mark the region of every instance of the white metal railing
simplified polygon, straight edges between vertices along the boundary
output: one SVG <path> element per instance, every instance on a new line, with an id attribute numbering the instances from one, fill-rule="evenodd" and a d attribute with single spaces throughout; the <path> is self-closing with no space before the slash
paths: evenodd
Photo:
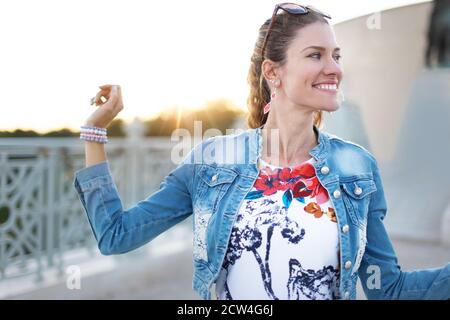
<path id="1" fill-rule="evenodd" d="M 38 281 L 42 280 L 44 271 L 55 267 L 62 276 L 65 265 L 64 255 L 71 251 L 84 249 L 93 254 L 97 250 L 95 241 L 80 201 L 73 186 L 74 172 L 85 167 L 84 142 L 76 138 L 0 138 L 0 281 L 19 277 L 35 275 Z M 142 127 L 135 121 L 127 130 L 127 138 L 110 138 L 106 148 L 113 179 L 118 189 L 124 209 L 128 208 L 157 190 L 163 178 L 176 164 L 170 161 L 171 148 L 174 144 L 168 138 L 144 138 Z"/>

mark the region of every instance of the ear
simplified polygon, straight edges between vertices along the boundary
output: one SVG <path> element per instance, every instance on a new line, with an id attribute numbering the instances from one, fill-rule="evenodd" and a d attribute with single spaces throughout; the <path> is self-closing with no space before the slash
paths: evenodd
<path id="1" fill-rule="evenodd" d="M 267 82 L 269 82 L 276 79 L 280 79 L 280 76 L 278 68 L 278 63 L 271 61 L 273 60 L 265 59 L 262 64 L 261 69 L 263 75 Z"/>

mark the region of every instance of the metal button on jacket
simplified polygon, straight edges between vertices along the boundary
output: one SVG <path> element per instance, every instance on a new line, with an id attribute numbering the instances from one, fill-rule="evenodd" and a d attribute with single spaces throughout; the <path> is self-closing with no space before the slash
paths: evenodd
<path id="1" fill-rule="evenodd" d="M 347 224 L 343 226 L 342 229 L 343 232 L 346 233 L 349 231 L 349 224 L 348 226 Z"/>
<path id="2" fill-rule="evenodd" d="M 351 261 L 346 261 L 345 264 L 345 269 L 350 269 L 351 265 L 352 265 Z"/>
<path id="3" fill-rule="evenodd" d="M 339 198 L 341 196 L 341 192 L 339 190 L 335 190 L 333 193 L 333 195 L 335 198 Z"/>
<path id="4" fill-rule="evenodd" d="M 329 171 L 329 167 L 325 166 L 323 166 L 320 171 L 321 171 L 321 173 L 325 175 L 329 173 L 330 169 Z"/>
<path id="5" fill-rule="evenodd" d="M 216 174 L 212 176 L 211 181 L 214 182 L 217 180 L 217 174 Z"/>
<path id="6" fill-rule="evenodd" d="M 362 193 L 362 189 L 360 187 L 356 187 L 354 190 L 354 192 L 356 195 L 360 195 Z"/>

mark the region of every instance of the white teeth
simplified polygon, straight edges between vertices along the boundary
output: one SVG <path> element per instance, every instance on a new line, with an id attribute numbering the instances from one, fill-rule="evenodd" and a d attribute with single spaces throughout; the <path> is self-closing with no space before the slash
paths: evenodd
<path id="1" fill-rule="evenodd" d="M 314 86 L 319 89 L 328 90 L 337 90 L 337 85 L 335 84 L 322 84 Z"/>

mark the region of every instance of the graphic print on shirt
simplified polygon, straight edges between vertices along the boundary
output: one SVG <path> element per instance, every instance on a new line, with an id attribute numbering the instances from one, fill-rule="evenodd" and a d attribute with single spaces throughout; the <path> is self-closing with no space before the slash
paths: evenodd
<path id="1" fill-rule="evenodd" d="M 237 215 L 235 223 L 232 229 L 229 244 L 216 287 L 219 299 L 337 299 L 339 283 L 339 248 L 336 216 L 327 191 L 319 182 L 312 164 L 314 158 L 297 166 L 284 168 L 273 166 L 263 162 L 258 176 L 251 191 L 247 195 Z M 323 251 L 324 257 L 319 253 Z"/>

